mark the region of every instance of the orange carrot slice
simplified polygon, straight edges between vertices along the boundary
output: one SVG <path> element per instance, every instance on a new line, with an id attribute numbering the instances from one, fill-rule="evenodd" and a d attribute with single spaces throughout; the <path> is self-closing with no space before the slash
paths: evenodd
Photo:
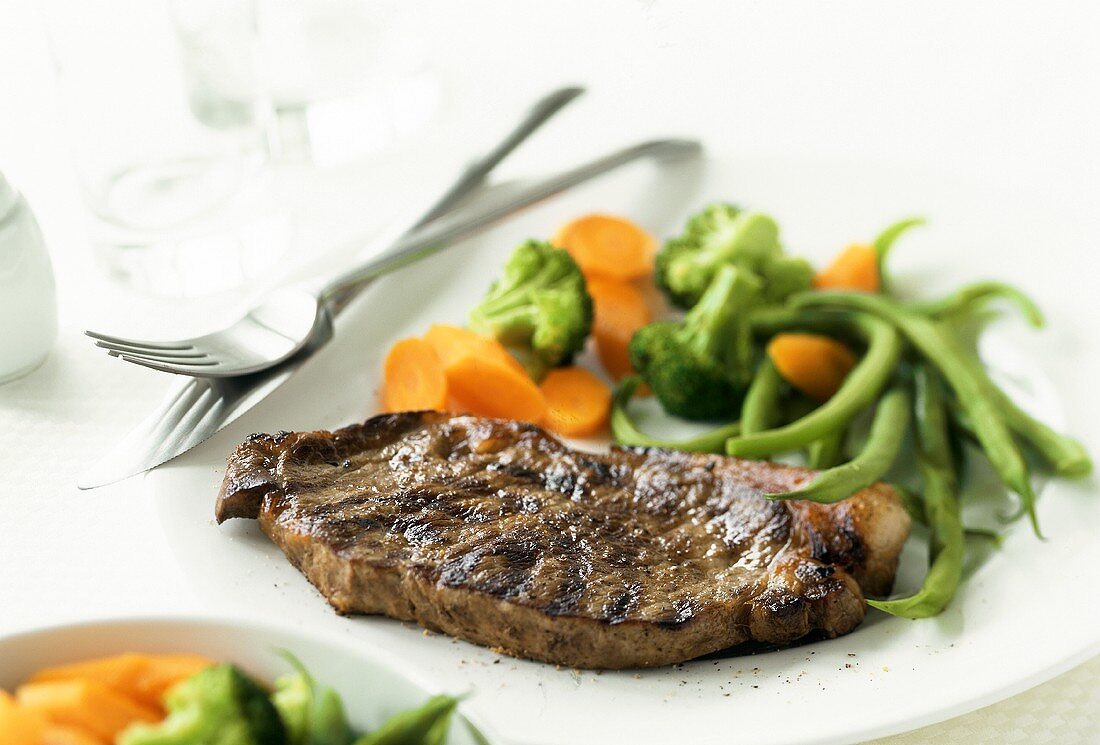
<path id="1" fill-rule="evenodd" d="M 837 289 L 878 292 L 881 285 L 877 255 L 873 247 L 861 244 L 855 244 L 848 247 L 838 255 L 830 265 L 817 274 L 814 280 L 814 286 L 821 289 Z"/>
<path id="2" fill-rule="evenodd" d="M 459 326 L 443 324 L 433 324 L 422 338 L 434 348 L 445 367 L 460 358 L 469 355 L 496 360 L 526 375 L 526 371 L 516 358 L 511 355 L 504 346 L 494 339 L 480 335 Z"/>
<path id="3" fill-rule="evenodd" d="M 109 657 L 99 658 L 39 670 L 31 679 L 32 683 L 74 680 L 85 680 L 98 683 L 143 705 L 159 709 L 162 705 L 161 698 L 167 689 L 179 682 L 214 664 L 212 660 L 198 655 L 188 654 L 148 654 L 126 653 Z"/>
<path id="4" fill-rule="evenodd" d="M 652 321 L 652 314 L 640 290 L 633 285 L 621 281 L 593 278 L 587 282 L 588 291 L 593 300 L 594 306 L 593 334 L 601 363 L 607 373 L 616 381 L 633 372 L 629 354 L 629 343 L 635 332 Z"/>
<path id="5" fill-rule="evenodd" d="M 546 400 L 547 412 L 544 424 L 551 431 L 567 437 L 582 437 L 597 434 L 607 426 L 611 405 L 611 391 L 601 380 L 587 370 L 577 367 L 552 369 L 544 378 L 540 387 Z"/>
<path id="6" fill-rule="evenodd" d="M 140 656 L 144 658 L 145 663 L 134 680 L 132 689 L 126 692 L 133 698 L 144 705 L 161 709 L 163 705 L 163 697 L 168 690 L 201 671 L 216 664 L 214 660 L 196 654 L 158 654 Z"/>
<path id="7" fill-rule="evenodd" d="M 84 729 L 99 739 L 112 742 L 116 735 L 131 724 L 137 722 L 157 722 L 161 716 L 157 710 L 143 706 L 101 684 L 86 680 L 65 680 L 27 684 L 17 689 L 16 696 L 20 706 L 45 718 L 48 722 Z"/>
<path id="8" fill-rule="evenodd" d="M 46 722 L 39 714 L 31 711 L 19 705 L 11 695 L 4 691 L 0 690 L 0 743 L 7 745 L 42 745 Z"/>
<path id="9" fill-rule="evenodd" d="M 624 218 L 603 214 L 590 214 L 572 221 L 561 227 L 552 241 L 555 246 L 566 249 L 573 257 L 586 277 L 603 277 L 625 281 L 643 278 L 652 273 L 657 241 L 641 227 Z"/>
<path id="10" fill-rule="evenodd" d="M 517 369 L 496 359 L 468 354 L 454 360 L 444 368 L 450 393 L 460 408 L 477 415 L 539 423 L 546 415 L 546 402 L 540 389 L 522 369 Z"/>
<path id="11" fill-rule="evenodd" d="M 839 389 L 847 375 L 856 364 L 856 358 L 846 346 L 832 338 L 812 334 L 788 333 L 776 335 L 767 346 L 767 352 L 782 377 L 794 387 L 815 400 L 826 401 Z"/>
<path id="12" fill-rule="evenodd" d="M 105 745 L 105 741 L 80 728 L 63 725 L 49 725 L 44 731 L 39 745 Z"/>
<path id="13" fill-rule="evenodd" d="M 391 348 L 384 362 L 383 404 L 386 411 L 391 412 L 433 409 L 440 410 L 446 408 L 447 396 L 447 382 L 442 361 L 432 345 L 419 338 L 407 338 L 399 341 Z"/>

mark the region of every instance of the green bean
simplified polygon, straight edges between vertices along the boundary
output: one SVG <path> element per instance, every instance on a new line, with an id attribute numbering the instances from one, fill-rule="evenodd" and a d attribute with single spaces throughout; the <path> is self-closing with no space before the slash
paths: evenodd
<path id="1" fill-rule="evenodd" d="M 399 713 L 386 720 L 378 729 L 357 739 L 353 745 L 441 745 L 445 743 L 451 717 L 458 703 L 458 698 L 442 695 L 436 695 L 419 707 Z"/>
<path id="2" fill-rule="evenodd" d="M 731 438 L 726 443 L 726 454 L 744 457 L 763 457 L 799 449 L 846 426 L 856 414 L 874 401 L 894 371 L 902 348 L 901 338 L 892 325 L 867 314 L 853 314 L 846 320 L 867 341 L 867 352 L 846 378 L 840 389 L 827 401 L 804 417 L 787 425 L 755 434 Z"/>
<path id="3" fill-rule="evenodd" d="M 1045 322 L 1042 312 L 1033 300 L 1016 287 L 1002 282 L 988 281 L 969 285 L 940 300 L 910 303 L 908 307 L 918 312 L 938 318 L 942 318 L 975 312 L 981 304 L 994 299 L 1006 299 L 1016 304 L 1030 324 L 1036 328 L 1041 328 Z"/>
<path id="4" fill-rule="evenodd" d="M 809 467 L 817 470 L 821 470 L 834 467 L 843 462 L 845 441 L 847 436 L 847 428 L 841 428 L 810 444 L 807 449 L 807 462 Z"/>
<path id="5" fill-rule="evenodd" d="M 922 496 L 901 485 L 893 483 L 891 486 L 899 496 L 903 505 L 913 522 L 928 527 L 928 520 Z M 1003 536 L 995 530 L 983 528 L 972 528 L 964 527 L 964 533 L 967 538 L 976 538 L 990 541 L 999 547 L 1003 544 Z"/>
<path id="6" fill-rule="evenodd" d="M 957 479 L 951 456 L 943 391 L 938 379 L 931 370 L 921 365 L 916 374 L 917 463 L 924 485 L 924 508 L 931 530 L 931 565 L 919 591 L 910 597 L 884 601 L 867 600 L 871 606 L 894 615 L 913 619 L 933 616 L 942 611 L 954 596 L 961 579 L 965 549 L 965 536 L 960 516 Z"/>
<path id="7" fill-rule="evenodd" d="M 881 291 L 889 293 L 889 285 L 892 284 L 885 270 L 885 261 L 898 237 L 911 228 L 925 224 L 925 220 L 921 218 L 910 218 L 898 222 L 886 228 L 874 241 L 872 245 L 875 251 Z"/>
<path id="8" fill-rule="evenodd" d="M 641 431 L 629 416 L 627 406 L 637 388 L 642 382 L 640 378 L 631 376 L 623 379 L 615 393 L 610 420 L 613 439 L 618 444 L 629 446 L 664 448 L 696 452 L 719 453 L 723 452 L 724 444 L 729 437 L 734 436 L 740 432 L 740 423 L 736 422 L 723 426 L 702 435 L 684 441 L 671 441 L 654 438 Z"/>
<path id="9" fill-rule="evenodd" d="M 849 462 L 821 472 L 806 486 L 796 490 L 766 495 L 772 499 L 801 499 L 822 503 L 833 503 L 847 498 L 859 491 L 872 485 L 884 476 L 897 457 L 908 426 L 911 398 L 908 391 L 903 386 L 896 386 L 887 392 L 879 402 L 871 428 L 868 440 L 862 451 Z"/>
<path id="10" fill-rule="evenodd" d="M 779 403 L 784 381 L 778 370 L 769 356 L 765 355 L 757 370 L 744 398 L 741 415 L 741 434 L 752 434 L 765 430 L 776 423 L 779 412 Z"/>
<path id="11" fill-rule="evenodd" d="M 932 363 L 948 381 L 973 426 L 980 443 L 995 471 L 1007 487 L 1019 495 L 1036 534 L 1041 537 L 1035 507 L 1035 498 L 1027 465 L 1000 408 L 989 393 L 988 386 L 976 371 L 957 341 L 942 325 L 883 296 L 864 293 L 819 291 L 801 295 L 791 300 L 795 307 L 833 307 L 870 312 L 896 326 L 928 361 Z"/>
<path id="12" fill-rule="evenodd" d="M 901 502 L 913 522 L 926 526 L 928 525 L 928 520 L 922 496 L 908 488 L 899 484 L 890 484 L 898 495 Z"/>
<path id="13" fill-rule="evenodd" d="M 1058 433 L 1047 425 L 1037 420 L 1017 405 L 989 376 L 976 354 L 969 352 L 965 354 L 966 362 L 980 382 L 993 404 L 1001 413 L 1011 430 L 1032 446 L 1057 475 L 1069 478 L 1083 478 L 1092 471 L 1091 459 L 1081 443 L 1071 437 Z"/>

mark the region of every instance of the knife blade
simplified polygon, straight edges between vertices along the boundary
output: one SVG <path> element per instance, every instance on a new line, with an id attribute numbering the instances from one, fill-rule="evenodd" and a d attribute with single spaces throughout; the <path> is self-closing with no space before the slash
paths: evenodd
<path id="1" fill-rule="evenodd" d="M 162 404 L 78 479 L 77 488 L 90 489 L 107 485 L 154 468 L 192 449 L 247 412 L 292 378 L 307 359 L 330 338 L 321 338 L 279 366 L 255 375 L 220 379 L 179 376 L 183 379 L 173 384 Z M 702 152 L 700 143 L 690 140 L 657 140 L 629 147 L 559 174 L 509 189 L 504 197 L 496 201 L 479 201 L 430 223 L 398 243 L 397 253 L 412 258 L 401 265 L 433 252 L 432 247 L 451 245 L 495 225 L 518 211 L 602 174 L 645 157 L 663 161 L 673 161 L 696 157 Z M 348 297 L 340 299 L 333 312 L 338 313 L 346 306 Z"/>

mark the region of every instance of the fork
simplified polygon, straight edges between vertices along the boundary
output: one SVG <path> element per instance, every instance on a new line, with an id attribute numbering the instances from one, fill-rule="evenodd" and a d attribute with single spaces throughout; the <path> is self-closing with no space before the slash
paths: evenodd
<path id="1" fill-rule="evenodd" d="M 419 229 L 451 211 L 468 196 L 482 187 L 492 170 L 550 118 L 585 91 L 580 87 L 566 87 L 551 92 L 537 101 L 520 121 L 496 146 L 466 167 L 455 181 L 415 220 L 398 220 L 401 230 L 387 230 L 374 243 L 374 253 L 391 246 L 391 253 L 383 255 L 336 280 L 312 287 L 297 286 L 278 289 L 268 294 L 242 317 L 224 329 L 191 338 L 160 341 L 121 337 L 88 330 L 84 333 L 95 340 L 95 345 L 124 360 L 166 372 L 211 377 L 230 377 L 258 372 L 276 365 L 292 356 L 317 337 L 331 335 L 330 304 L 346 298 L 350 289 L 364 279 L 403 265 L 398 256 L 408 256 L 412 260 L 430 252 L 411 251 L 401 242 Z"/>

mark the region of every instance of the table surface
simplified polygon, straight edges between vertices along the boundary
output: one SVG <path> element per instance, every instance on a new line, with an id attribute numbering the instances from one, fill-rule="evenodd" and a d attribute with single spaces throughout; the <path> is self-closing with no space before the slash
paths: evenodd
<path id="1" fill-rule="evenodd" d="M 1076 202 L 1100 194 L 1100 47 L 1093 38 L 1100 25 L 1100 5 L 1084 2 L 982 4 L 962 2 L 710 3 L 639 0 L 603 3 L 430 3 L 421 24 L 447 93 L 440 114 L 416 148 L 400 147 L 367 163 L 310 176 L 321 193 L 327 178 L 353 181 L 377 212 L 417 186 L 415 174 L 458 163 L 540 92 L 559 82 L 586 82 L 590 95 L 516 157 L 515 169 L 566 162 L 634 138 L 671 133 L 701 136 L 712 151 L 766 156 L 848 157 L 959 168 L 1012 183 L 1040 183 Z M 31 0 L 0 0 L 0 169 L 33 202 L 52 252 L 60 295 L 60 338 L 52 354 L 36 373 L 0 388 L 0 466 L 7 477 L 0 499 L 0 634 L 78 619 L 110 616 L 229 612 L 205 606 L 189 592 L 139 478 L 88 493 L 75 490 L 75 476 L 149 410 L 165 389 L 163 378 L 99 354 L 80 333 L 86 327 L 165 336 L 225 311 L 228 298 L 172 303 L 131 293 L 111 283 L 94 262 L 56 108 L 53 77 L 39 19 Z M 1100 743 L 1100 659 L 1095 659 L 1031 691 L 957 719 L 877 742 Z M 327 225 L 323 238 L 368 228 L 350 214 L 346 225 Z M 316 240 L 298 251 L 307 261 Z"/>

